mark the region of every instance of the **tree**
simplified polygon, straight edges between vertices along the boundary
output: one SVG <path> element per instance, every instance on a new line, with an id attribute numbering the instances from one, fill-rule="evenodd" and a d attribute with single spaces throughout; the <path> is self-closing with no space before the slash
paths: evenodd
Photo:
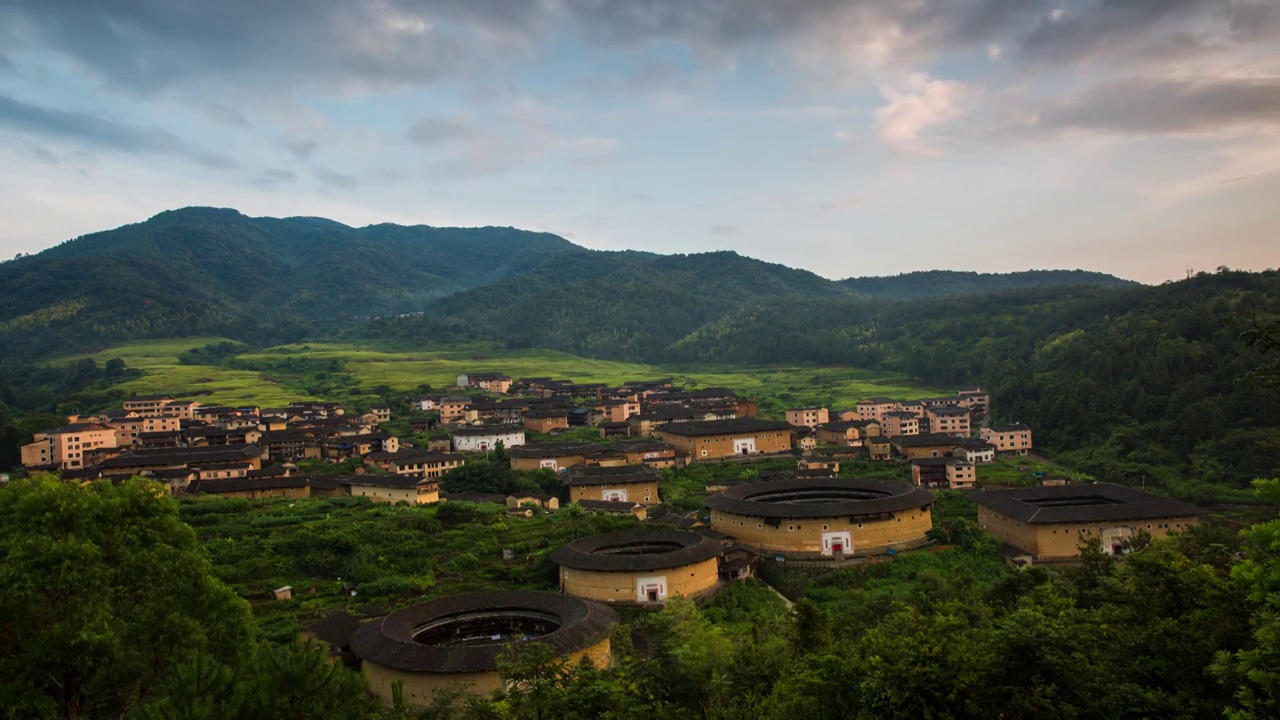
<path id="1" fill-rule="evenodd" d="M 116 486 L 103 480 L 82 488 L 44 474 L 0 487 L 0 687 L 0 704 L 14 717 L 84 717 L 117 716 L 150 697 L 172 671 L 174 661 L 205 654 L 219 665 L 234 666 L 245 656 L 253 632 L 248 605 L 214 577 L 191 529 L 180 521 L 175 502 L 154 482 L 134 478 Z"/>
<path id="2" fill-rule="evenodd" d="M 1220 653 L 1214 666 L 1215 673 L 1224 685 L 1234 689 L 1234 703 L 1227 711 L 1227 716 L 1235 720 L 1257 720 L 1280 717 L 1280 521 L 1270 521 L 1245 531 L 1247 558 L 1232 570 L 1232 577 L 1245 585 L 1248 592 L 1247 602 L 1252 614 L 1253 646 L 1231 652 Z"/>

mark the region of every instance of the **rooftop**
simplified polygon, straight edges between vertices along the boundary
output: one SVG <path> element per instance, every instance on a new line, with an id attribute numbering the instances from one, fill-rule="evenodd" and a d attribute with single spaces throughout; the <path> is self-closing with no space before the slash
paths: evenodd
<path id="1" fill-rule="evenodd" d="M 1073 485 L 982 491 L 972 496 L 975 502 L 994 511 L 1023 522 L 1035 524 L 1137 520 L 1202 515 L 1208 512 L 1192 504 L 1130 488 L 1107 484 L 1081 484 Z"/>
<path id="2" fill-rule="evenodd" d="M 559 548 L 551 553 L 551 560 L 559 565 L 582 570 L 613 572 L 649 571 L 682 567 L 717 557 L 723 552 L 722 545 L 709 538 L 695 534 L 671 530 L 634 530 L 597 535 L 579 539 Z"/>
<path id="3" fill-rule="evenodd" d="M 733 419 L 668 423 L 660 428 L 661 433 L 685 436 L 709 436 L 731 434 L 738 434 L 784 430 L 789 432 L 793 429 L 790 424 L 783 421 L 773 421 L 756 418 L 736 418 Z"/>
<path id="4" fill-rule="evenodd" d="M 544 442 L 542 443 L 528 443 L 524 445 L 507 449 L 508 455 L 512 457 L 548 458 L 577 455 L 597 451 L 603 449 L 600 445 L 594 443 L 578 442 Z"/>
<path id="5" fill-rule="evenodd" d="M 576 465 L 570 468 L 564 482 L 570 485 L 604 485 L 657 482 L 661 476 L 654 468 L 645 465 L 599 466 Z"/>
<path id="6" fill-rule="evenodd" d="M 707 497 L 704 503 L 711 509 L 743 516 L 775 518 L 813 518 L 847 516 L 852 517 L 882 514 L 929 506 L 935 500 L 931 492 L 907 484 L 888 480 L 868 478 L 798 479 L 760 482 L 736 486 Z"/>
<path id="7" fill-rule="evenodd" d="M 353 634 L 350 641 L 353 652 L 364 661 L 406 672 L 449 673 L 490 672 L 497 669 L 499 656 L 512 639 L 532 637 L 551 646 L 557 656 L 563 656 L 592 646 L 606 639 L 618 621 L 616 613 L 604 606 L 567 595 L 539 592 L 515 591 L 466 594 L 420 603 L 363 626 Z"/>

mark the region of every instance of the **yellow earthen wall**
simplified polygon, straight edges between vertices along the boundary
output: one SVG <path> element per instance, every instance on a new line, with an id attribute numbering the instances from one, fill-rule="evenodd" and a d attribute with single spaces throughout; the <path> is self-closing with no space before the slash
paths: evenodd
<path id="1" fill-rule="evenodd" d="M 979 506 L 979 524 L 1008 544 L 1037 557 L 1048 559 L 1078 557 L 1078 542 L 1087 535 L 1101 536 L 1103 529 L 1126 527 L 1135 532 L 1141 530 L 1150 533 L 1153 538 L 1164 538 L 1171 532 L 1178 532 L 1199 524 L 1199 519 L 1194 516 L 1154 519 L 1109 521 L 1104 523 L 1080 523 L 1028 524 L 994 511 L 984 506 Z"/>
<path id="2" fill-rule="evenodd" d="M 711 510 L 711 525 L 713 529 L 734 537 L 737 542 L 768 552 L 821 554 L 823 533 L 849 531 L 854 554 L 861 555 L 875 552 L 891 547 L 899 547 L 922 543 L 925 539 L 925 533 L 932 527 L 931 514 L 929 508 L 916 508 L 895 513 L 891 519 L 852 521 L 848 516 L 824 518 L 784 519 L 776 528 L 764 523 L 764 519 Z"/>
<path id="3" fill-rule="evenodd" d="M 626 490 L 626 501 L 647 504 L 659 504 L 658 483 L 654 482 L 605 485 L 570 485 L 570 502 L 577 502 L 581 500 L 604 500 L 605 492 L 611 490 Z"/>
<path id="4" fill-rule="evenodd" d="M 406 700 L 413 706 L 422 707 L 430 704 L 436 691 L 447 689 L 464 689 L 473 694 L 482 696 L 502 687 L 502 679 L 497 671 L 470 673 L 419 673 L 407 672 L 385 667 L 372 662 L 364 662 L 363 666 L 371 691 L 383 702 L 390 705 L 393 695 L 393 684 L 402 680 Z M 567 659 L 570 664 L 576 664 L 585 654 L 599 668 L 606 668 L 611 660 L 610 644 L 607 638 L 597 644 L 569 655 Z"/>
<path id="5" fill-rule="evenodd" d="M 562 589 L 568 594 L 587 599 L 608 602 L 635 602 L 637 598 L 637 578 L 664 576 L 666 580 L 668 598 L 695 595 L 713 588 L 718 580 L 718 560 L 714 557 L 699 563 L 675 568 L 638 572 L 604 572 L 583 570 L 561 567 L 560 572 Z"/>

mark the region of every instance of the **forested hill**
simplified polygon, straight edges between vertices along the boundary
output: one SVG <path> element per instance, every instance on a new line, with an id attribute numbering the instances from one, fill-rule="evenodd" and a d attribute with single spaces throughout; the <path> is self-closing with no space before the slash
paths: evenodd
<path id="1" fill-rule="evenodd" d="M 1087 288 L 1039 288 L 959 299 L 891 303 L 850 300 L 775 303 L 750 307 L 690 333 L 664 351 L 670 361 L 759 363 L 808 362 L 893 368 L 934 386 L 981 382 L 993 392 L 997 420 L 1026 422 L 1035 428 L 1036 446 L 1100 477 L 1120 482 L 1217 483 L 1225 480 L 1243 489 L 1250 479 L 1274 474 L 1276 452 L 1280 445 L 1280 391 L 1241 380 L 1264 361 L 1263 354 L 1240 339 L 1255 320 L 1264 324 L 1280 318 L 1280 271 L 1253 273 L 1224 271 L 1157 286 L 1099 291 Z"/>
<path id="2" fill-rule="evenodd" d="M 1103 273 L 1080 270 L 1034 270 L 1004 274 L 948 271 L 919 271 L 894 276 L 850 278 L 838 282 L 858 296 L 896 300 L 977 295 L 1034 287 L 1086 286 L 1115 287 L 1130 286 L 1134 283 Z"/>
<path id="3" fill-rule="evenodd" d="M 814 274 L 725 252 L 682 255 L 587 250 L 554 235 L 497 227 L 463 229 L 382 224 L 357 229 L 323 218 L 250 218 L 230 209 L 187 208 L 165 212 L 143 222 L 77 238 L 38 254 L 0 263 L 0 344 L 3 356 L 33 358 L 99 347 L 123 339 L 216 333 L 250 341 L 333 334 L 348 319 L 426 312 L 416 323 L 399 323 L 393 332 L 425 339 L 492 338 L 628 357 L 649 356 L 698 328 L 754 303 L 771 300 L 873 297 L 891 299 L 968 295 L 1018 287 L 1128 284 L 1112 276 L 1078 271 L 1041 271 L 1001 275 L 936 271 L 891 277 L 831 281 Z"/>
<path id="4" fill-rule="evenodd" d="M 381 224 L 357 229 L 320 218 L 250 218 L 230 209 L 190 208 L 162 213 L 144 222 L 77 238 L 43 252 L 0 264 L 0 343 L 33 356 L 81 349 L 125 338 L 179 336 L 215 331 L 238 336 L 260 324 L 299 319 L 331 320 L 355 316 L 420 310 L 429 300 L 500 280 L 548 260 L 568 258 L 589 252 L 555 235 L 497 227 L 463 229 Z"/>

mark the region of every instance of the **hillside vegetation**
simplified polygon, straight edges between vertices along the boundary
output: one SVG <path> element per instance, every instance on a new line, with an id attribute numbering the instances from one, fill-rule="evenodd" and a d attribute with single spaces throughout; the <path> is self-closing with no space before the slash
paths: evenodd
<path id="1" fill-rule="evenodd" d="M 688 332 L 748 303 L 769 299 L 869 296 L 906 298 L 983 292 L 998 288 L 1088 283 L 1110 285 L 1125 283 L 1111 276 L 1063 272 L 986 275 L 947 273 L 834 282 L 806 272 L 726 253 L 663 256 L 636 251 L 610 252 L 587 250 L 555 235 L 500 227 L 446 228 L 381 224 L 356 229 L 324 218 L 250 218 L 230 209 L 188 208 L 165 212 L 139 223 L 73 239 L 43 252 L 0 263 L 0 357 L 25 359 L 97 349 L 120 340 L 217 334 L 261 345 L 332 336 L 351 326 L 368 335 L 368 317 L 425 314 L 371 331 L 433 342 L 491 339 L 622 359 L 654 359 L 654 353 Z"/>

